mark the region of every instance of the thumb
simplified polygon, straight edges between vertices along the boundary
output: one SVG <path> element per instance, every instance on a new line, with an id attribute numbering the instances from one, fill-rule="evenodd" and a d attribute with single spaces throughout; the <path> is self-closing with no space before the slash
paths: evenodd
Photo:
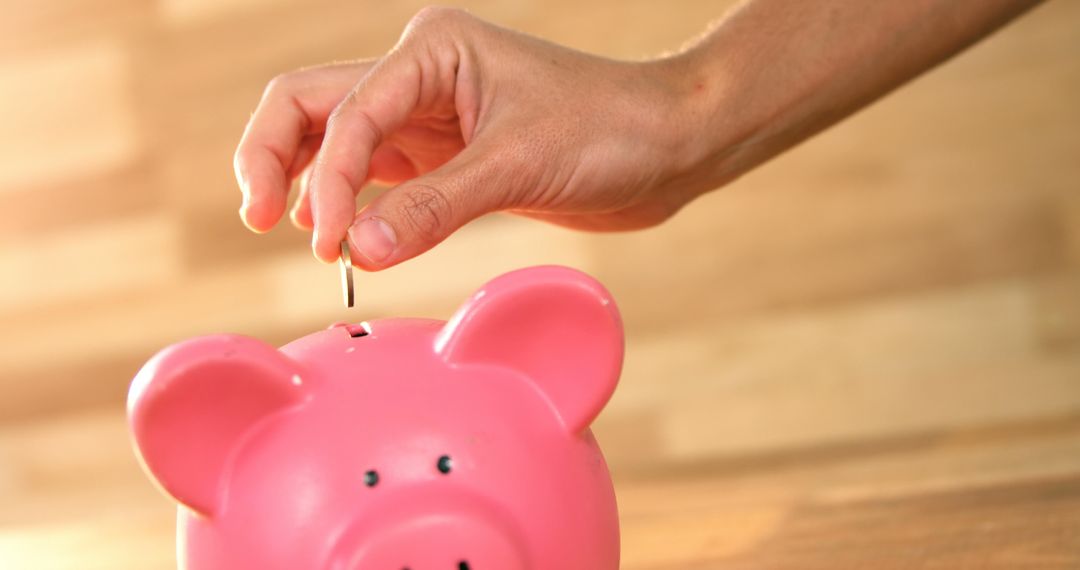
<path id="1" fill-rule="evenodd" d="M 426 175 L 408 181 L 385 192 L 357 214 L 348 232 L 349 245 L 355 253 L 352 260 L 357 266 L 370 270 L 386 268 L 416 256 L 437 245 L 458 229 L 477 217 L 506 207 L 499 181 L 492 171 L 495 160 L 480 157 L 476 147 L 468 147 L 448 163 Z"/>

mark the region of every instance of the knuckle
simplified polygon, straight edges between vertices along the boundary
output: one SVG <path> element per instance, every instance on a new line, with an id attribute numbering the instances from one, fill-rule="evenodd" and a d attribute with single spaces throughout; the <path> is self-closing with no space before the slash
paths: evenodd
<path id="1" fill-rule="evenodd" d="M 451 215 L 451 204 L 444 191 L 433 186 L 427 185 L 413 186 L 404 198 L 400 206 L 400 214 L 410 230 L 423 240 L 434 240 L 440 237 L 445 223 Z"/>
<path id="2" fill-rule="evenodd" d="M 368 133 L 369 138 L 372 142 L 372 149 L 379 146 L 385 138 L 382 128 L 379 125 L 370 115 L 364 112 L 359 112 L 357 115 L 357 121 Z"/>
<path id="3" fill-rule="evenodd" d="M 295 72 L 285 72 L 287 73 L 278 74 L 269 81 L 264 91 L 264 97 L 268 97 L 275 94 L 288 92 L 291 88 L 295 76 Z"/>
<path id="4" fill-rule="evenodd" d="M 238 179 L 242 173 L 246 172 L 247 166 L 247 148 L 243 141 L 242 141 L 233 154 L 233 158 L 232 165 Z"/>
<path id="5" fill-rule="evenodd" d="M 342 127 L 344 123 L 348 122 L 350 128 L 360 129 L 366 141 L 370 141 L 370 145 L 372 150 L 380 145 L 384 139 L 385 134 L 380 126 L 364 108 L 359 98 L 359 90 L 353 89 L 346 97 L 330 114 L 327 119 L 327 132 L 334 131 Z"/>
<path id="6" fill-rule="evenodd" d="M 326 127 L 328 132 L 335 130 L 338 126 L 348 114 L 348 108 L 352 106 L 356 103 L 356 98 L 355 91 L 350 91 L 340 103 L 334 107 L 327 117 Z"/>
<path id="7" fill-rule="evenodd" d="M 445 6 L 429 5 L 419 10 L 413 17 L 410 22 L 411 25 L 416 26 L 424 25 L 435 22 L 445 22 L 454 20 L 461 16 L 464 12 L 458 8 Z"/>
<path id="8" fill-rule="evenodd" d="M 234 152 L 232 159 L 232 164 L 234 173 L 239 180 L 246 180 L 253 168 L 257 164 L 259 160 L 265 160 L 266 156 L 266 150 L 247 140 L 242 140 Z"/>
<path id="9" fill-rule="evenodd" d="M 359 105 L 359 94 L 356 88 L 350 90 L 340 102 L 332 109 L 327 118 L 327 126 L 328 130 L 333 128 L 333 126 L 341 122 L 351 115 L 351 110 Z"/>
<path id="10" fill-rule="evenodd" d="M 442 33 L 471 17 L 467 12 L 459 8 L 443 6 L 426 6 L 420 10 L 411 18 L 402 35 L 403 41 L 419 36 L 426 36 L 432 33 Z"/>

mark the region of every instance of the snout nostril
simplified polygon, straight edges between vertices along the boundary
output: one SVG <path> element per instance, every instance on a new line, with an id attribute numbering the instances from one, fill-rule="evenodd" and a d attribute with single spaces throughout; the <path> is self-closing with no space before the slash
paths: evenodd
<path id="1" fill-rule="evenodd" d="M 471 570 L 471 567 L 467 561 L 460 561 L 458 564 L 458 570 Z"/>

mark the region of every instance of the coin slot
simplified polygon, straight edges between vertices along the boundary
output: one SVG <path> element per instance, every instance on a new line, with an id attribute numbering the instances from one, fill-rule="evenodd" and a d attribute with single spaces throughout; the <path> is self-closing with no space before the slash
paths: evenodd
<path id="1" fill-rule="evenodd" d="M 344 327 L 352 338 L 359 338 L 371 334 L 369 325 L 365 322 L 357 325 L 353 324 L 347 325 Z"/>

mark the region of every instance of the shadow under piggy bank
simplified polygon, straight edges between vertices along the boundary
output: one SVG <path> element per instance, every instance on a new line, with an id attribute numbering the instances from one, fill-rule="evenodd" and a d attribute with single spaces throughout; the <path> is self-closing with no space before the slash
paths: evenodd
<path id="1" fill-rule="evenodd" d="M 608 469 L 589 427 L 616 388 L 623 356 L 622 322 L 608 292 L 592 278 L 569 268 L 546 266 L 515 271 L 492 280 L 466 301 L 449 322 L 419 319 L 383 319 L 357 325 L 336 325 L 276 349 L 256 339 L 230 335 L 207 336 L 176 344 L 155 355 L 133 379 L 127 410 L 139 457 L 150 476 L 179 503 L 178 564 L 187 569 L 496 570 L 617 570 L 619 563 L 619 531 L 616 501 Z"/>

